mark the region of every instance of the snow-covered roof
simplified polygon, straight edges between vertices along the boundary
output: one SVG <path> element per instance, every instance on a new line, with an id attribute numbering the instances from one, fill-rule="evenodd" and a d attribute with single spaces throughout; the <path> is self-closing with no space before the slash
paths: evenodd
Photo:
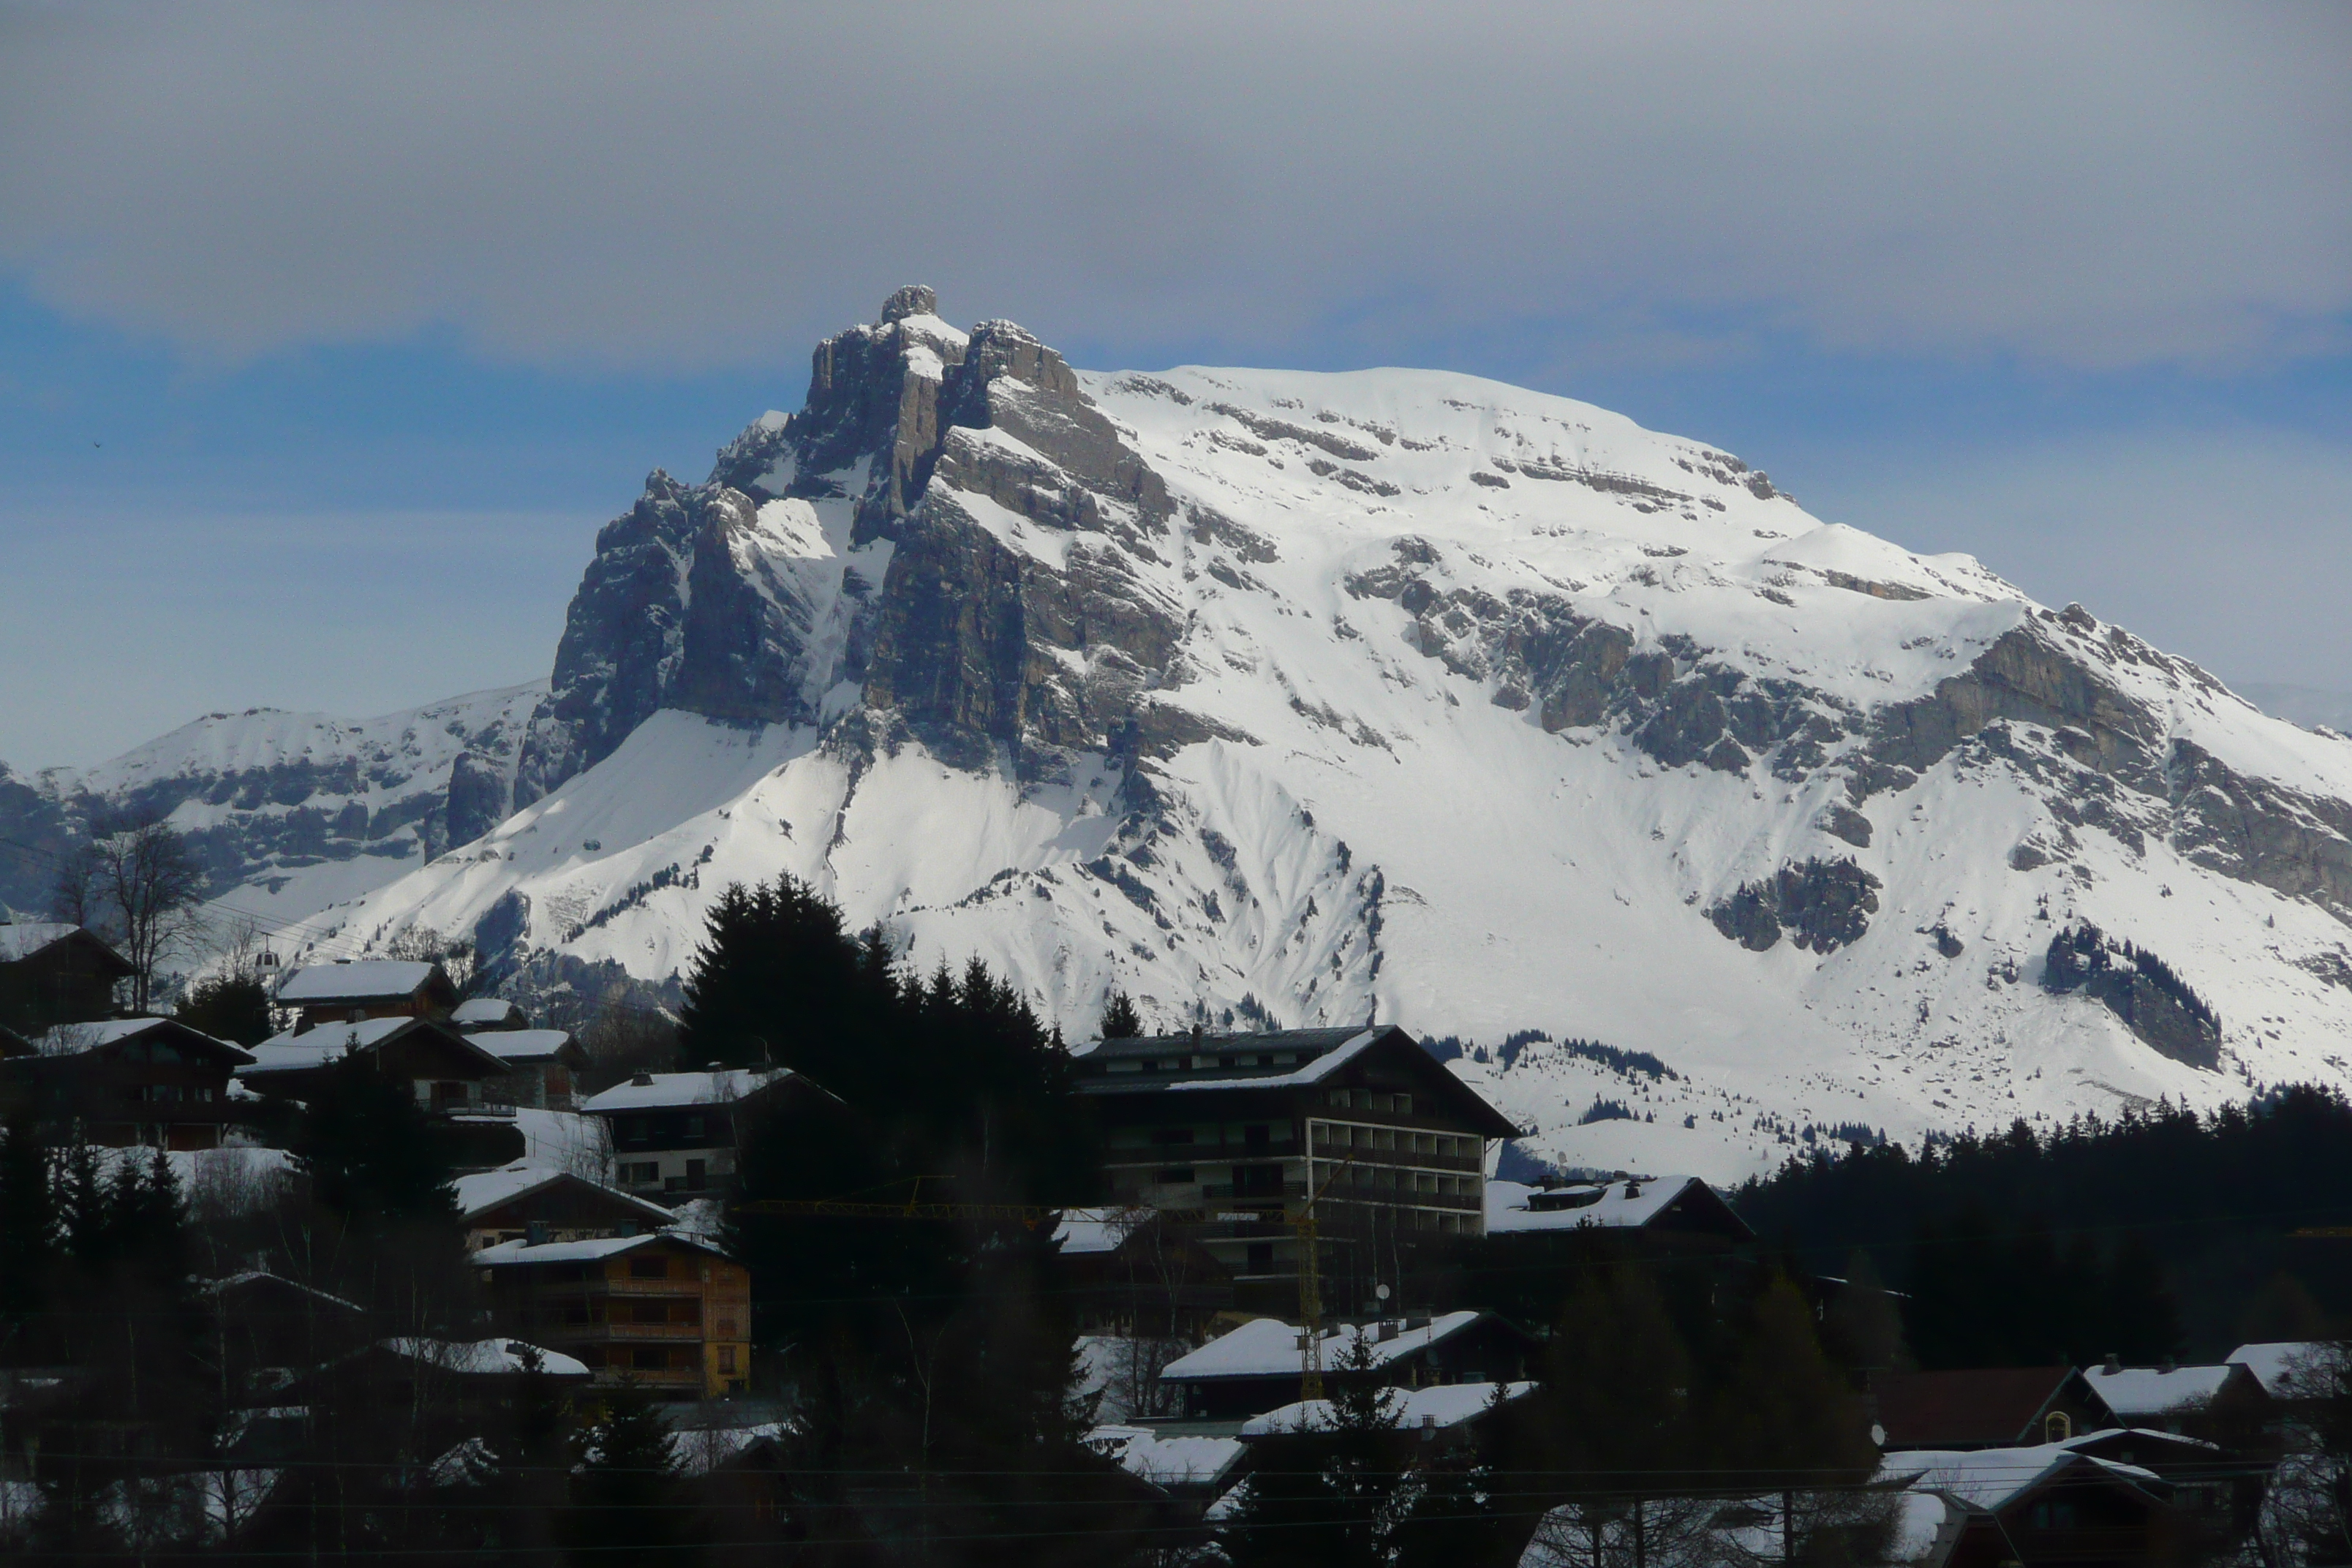
<path id="1" fill-rule="evenodd" d="M 569 1180 L 577 1180 L 616 1201 L 643 1212 L 647 1218 L 666 1225 L 671 1217 L 668 1211 L 650 1202 L 577 1176 L 571 1173 L 522 1160 L 497 1169 L 458 1176 L 453 1180 L 461 1218 L 467 1218 L 539 1189 Z"/>
<path id="2" fill-rule="evenodd" d="M 1695 1176 L 1671 1175 L 1663 1177 L 1613 1180 L 1605 1184 L 1574 1185 L 1549 1190 L 1505 1180 L 1491 1180 L 1486 1184 L 1485 1224 L 1488 1233 L 1595 1227 L 1637 1227 L 1647 1225 L 1692 1187 L 1705 1185 Z M 1530 1199 L 1546 1200 L 1559 1206 L 1531 1206 Z"/>
<path id="3" fill-rule="evenodd" d="M 1153 1081 L 1157 1087 L 1170 1091 L 1295 1087 L 1316 1084 L 1360 1055 L 1382 1037 L 1380 1029 L 1366 1028 L 1353 1035 L 1342 1044 L 1286 1072 L 1160 1080 L 1133 1080 L 1137 1082 Z"/>
<path id="4" fill-rule="evenodd" d="M 249 1077 L 327 1067 L 349 1055 L 374 1049 L 402 1032 L 417 1027 L 438 1027 L 415 1017 L 403 1016 L 324 1025 L 305 1031 L 282 1033 L 252 1048 L 253 1063 L 238 1069 L 239 1076 Z M 486 1051 L 471 1038 L 443 1029 L 438 1033 L 473 1051 L 486 1068 L 501 1072 L 507 1064 Z"/>
<path id="5" fill-rule="evenodd" d="M 2111 1372 L 2101 1366 L 2084 1367 L 2082 1374 L 2109 1409 L 2126 1421 L 2186 1407 L 2200 1407 L 2210 1402 L 2231 1373 L 2231 1365 L 2227 1364 L 2190 1366 L 2165 1370 L 2147 1367 L 2126 1367 Z"/>
<path id="6" fill-rule="evenodd" d="M 1406 1430 L 1430 1426 L 1444 1430 L 1477 1418 L 1498 1403 L 1516 1400 L 1533 1391 L 1537 1385 L 1532 1380 L 1508 1383 L 1475 1382 L 1395 1390 L 1391 1413 L 1394 1425 Z M 1328 1399 L 1293 1402 L 1251 1418 L 1243 1427 L 1243 1436 L 1262 1436 L 1306 1431 L 1329 1430 L 1336 1425 L 1334 1402 Z"/>
<path id="7" fill-rule="evenodd" d="M 205 1282 L 202 1288 L 206 1293 L 217 1295 L 258 1281 L 269 1281 L 326 1302 L 354 1311 L 365 1310 L 358 1303 L 264 1269 L 247 1270 Z"/>
<path id="8" fill-rule="evenodd" d="M 521 1021 L 523 1015 L 519 1005 L 510 1000 L 499 997 L 476 997 L 460 1002 L 451 1012 L 451 1022 L 461 1030 L 503 1027 Z"/>
<path id="9" fill-rule="evenodd" d="M 1054 1235 L 1063 1257 L 1115 1252 L 1136 1229 L 1154 1217 L 1157 1212 L 1149 1208 L 1106 1207 L 1067 1209 L 1060 1214 Z"/>
<path id="10" fill-rule="evenodd" d="M 2274 1397 L 2284 1397 L 2286 1382 L 2300 1371 L 2322 1364 L 2333 1347 L 2324 1341 L 2249 1342 L 2239 1347 L 2226 1358 L 2230 1363 L 2244 1365 L 2265 1392 Z"/>
<path id="11" fill-rule="evenodd" d="M 452 1342 L 435 1339 L 402 1337 L 379 1341 L 380 1348 L 400 1356 L 416 1360 L 444 1371 L 470 1375 L 494 1375 L 520 1373 L 526 1369 L 525 1352 L 537 1350 L 541 1373 L 556 1376 L 586 1378 L 590 1372 L 584 1363 L 572 1357 L 500 1336 L 474 1342 Z"/>
<path id="12" fill-rule="evenodd" d="M 552 1060 L 574 1040 L 568 1031 L 554 1029 L 478 1030 L 465 1037 L 478 1047 L 512 1065 Z"/>
<path id="13" fill-rule="evenodd" d="M 598 1261 L 664 1240 L 724 1258 L 724 1251 L 698 1237 L 667 1231 L 640 1235 L 531 1245 L 526 1240 L 503 1242 L 474 1253 L 469 1260 L 478 1267 Z"/>
<path id="14" fill-rule="evenodd" d="M 309 1005 L 337 1002 L 359 1002 L 409 997 L 426 984 L 438 966 L 424 961 L 367 960 L 310 965 L 293 971 L 281 982 L 276 995 L 280 1004 Z"/>
<path id="15" fill-rule="evenodd" d="M 674 1108 L 722 1103 L 743 1099 L 758 1089 L 791 1075 L 787 1069 L 754 1069 L 736 1068 L 679 1073 L 646 1074 L 614 1086 L 586 1100 L 581 1109 L 592 1114 L 627 1110 Z"/>
<path id="16" fill-rule="evenodd" d="M 1096 1427 L 1087 1436 L 1088 1446 L 1118 1462 L 1131 1474 L 1155 1485 L 1169 1489 L 1213 1487 L 1223 1480 L 1244 1453 L 1244 1446 L 1238 1438 L 1212 1436 L 1160 1436 L 1149 1427 L 1108 1425 Z"/>
<path id="17" fill-rule="evenodd" d="M 1266 1377 L 1298 1373 L 1302 1366 L 1301 1328 L 1276 1319 L 1258 1319 L 1244 1325 L 1169 1364 L 1160 1374 L 1162 1381 L 1187 1382 L 1232 1377 Z M 1370 1360 L 1374 1368 L 1423 1351 L 1476 1322 L 1483 1314 L 1470 1310 L 1442 1314 L 1412 1329 L 1399 1328 L 1396 1322 L 1341 1326 L 1326 1331 L 1322 1337 L 1321 1363 L 1327 1371 L 1344 1365 L 1351 1358 L 1357 1340 L 1370 1336 Z M 1391 1337 L 1380 1337 L 1388 1329 L 1397 1330 Z"/>
<path id="18" fill-rule="evenodd" d="M 0 925 L 0 963 L 14 963 L 31 956 L 82 929 L 71 923 L 57 922 L 18 922 Z"/>
<path id="19" fill-rule="evenodd" d="M 254 1059 L 246 1049 L 194 1029 L 173 1018 L 152 1016 L 55 1026 L 30 1041 L 40 1056 L 77 1055 L 157 1031 L 166 1032 L 180 1039 L 194 1039 L 241 1063 Z"/>
<path id="20" fill-rule="evenodd" d="M 2219 1452 L 2219 1445 L 2206 1440 L 2150 1428 L 2136 1427 L 2107 1427 L 2083 1433 L 2049 1446 L 2063 1448 L 2076 1449 L 2118 1438 L 2137 1438 L 2171 1447 L 2188 1446 Z"/>
<path id="21" fill-rule="evenodd" d="M 2143 1468 L 2095 1458 L 2060 1444 L 1972 1450 L 1906 1450 L 1885 1455 L 1878 1474 L 1879 1481 L 1902 1484 L 1916 1489 L 1945 1492 L 1977 1507 L 1997 1510 L 2060 1468 L 2071 1466 L 2093 1466 L 2139 1486 L 2158 1481 L 2155 1473 Z"/>

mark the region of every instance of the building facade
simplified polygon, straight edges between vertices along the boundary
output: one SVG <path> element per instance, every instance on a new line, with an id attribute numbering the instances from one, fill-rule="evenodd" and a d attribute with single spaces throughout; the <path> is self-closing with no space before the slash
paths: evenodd
<path id="1" fill-rule="evenodd" d="M 1296 1305 L 1302 1252 L 1300 1226 L 1311 1213 L 1325 1296 L 1339 1311 L 1370 1310 L 1376 1285 L 1395 1279 L 1410 1254 L 1445 1238 L 1483 1235 L 1488 1147 L 1518 1130 L 1396 1026 L 1387 1026 L 1218 1037 L 1195 1034 L 1105 1041 L 1076 1059 L 1081 1090 L 1094 1100 L 1106 1135 L 1110 1196 L 1120 1205 L 1154 1206 L 1192 1225 L 1194 1237 L 1234 1274 L 1239 1305 L 1279 1311 Z"/>
<path id="2" fill-rule="evenodd" d="M 526 1335 L 585 1364 L 598 1386 L 635 1385 L 664 1400 L 711 1399 L 746 1391 L 750 1375 L 751 1294 L 749 1271 L 716 1247 L 675 1232 L 568 1242 L 508 1242 L 477 1252 L 472 1257 L 490 1297 L 494 1320 L 508 1332 Z"/>
<path id="3" fill-rule="evenodd" d="M 618 1187 L 633 1194 L 677 1201 L 722 1190 L 733 1182 L 740 1140 L 759 1117 L 839 1106 L 837 1101 L 810 1080 L 787 1069 L 736 1069 L 664 1074 L 640 1073 L 586 1100 L 580 1109 L 603 1120 L 608 1130 Z"/>
<path id="4" fill-rule="evenodd" d="M 195 1150 L 215 1148 L 248 1118 L 230 1094 L 231 1075 L 254 1058 L 247 1051 L 165 1017 L 142 1017 L 58 1026 L 41 1037 L 37 1053 L 0 1064 L 0 1075 L 15 1080 L 16 1094 L 54 1137 L 82 1139 L 101 1146 Z"/>

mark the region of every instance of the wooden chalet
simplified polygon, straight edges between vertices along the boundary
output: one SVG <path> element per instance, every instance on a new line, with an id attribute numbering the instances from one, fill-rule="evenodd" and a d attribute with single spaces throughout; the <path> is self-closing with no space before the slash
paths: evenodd
<path id="1" fill-rule="evenodd" d="M 1295 1307 L 1300 1256 L 1297 1229 L 1314 1199 L 1320 1268 L 1332 1300 L 1370 1301 L 1373 1284 L 1423 1245 L 1483 1233 L 1487 1145 L 1519 1131 L 1395 1026 L 1284 1031 L 1248 1036 L 1174 1035 L 1100 1042 L 1075 1060 L 1081 1091 L 1092 1099 L 1106 1134 L 1110 1196 L 1121 1205 L 1156 1207 L 1190 1222 L 1199 1241 L 1233 1272 L 1243 1306 L 1279 1310 Z"/>
<path id="2" fill-rule="evenodd" d="M 2124 1426 L 2076 1368 L 2064 1366 L 1875 1373 L 1866 1394 L 1882 1449 L 1956 1450 L 2002 1448 L 2062 1442 L 2080 1434 Z"/>
<path id="3" fill-rule="evenodd" d="M 1408 1389 L 1472 1384 L 1517 1383 L 1528 1377 L 1538 1353 L 1536 1340 L 1515 1325 L 1490 1312 L 1462 1310 L 1428 1318 L 1391 1319 L 1326 1328 L 1314 1347 L 1327 1385 L 1363 1380 Z M 1160 1374 L 1162 1384 L 1180 1392 L 1182 1416 L 1193 1420 L 1234 1422 L 1299 1402 L 1309 1349 L 1307 1330 L 1271 1317 L 1251 1321 L 1169 1364 Z M 1370 1364 L 1360 1368 L 1349 1364 L 1359 1358 Z"/>
<path id="4" fill-rule="evenodd" d="M 675 1232 L 565 1242 L 509 1241 L 478 1251 L 472 1258 L 491 1300 L 494 1321 L 546 1342 L 585 1364 L 600 1386 L 635 1385 L 664 1399 L 698 1400 L 741 1393 L 749 1386 L 751 1307 L 749 1271 L 714 1246 Z"/>
<path id="5" fill-rule="evenodd" d="M 252 1064 L 237 1068 L 237 1082 L 252 1092 L 278 1100 L 306 1101 L 325 1090 L 335 1073 L 352 1062 L 408 1088 L 419 1106 L 434 1117 L 452 1159 L 460 1169 L 491 1169 L 520 1158 L 526 1147 L 512 1108 L 486 1100 L 483 1086 L 504 1078 L 507 1064 L 445 1025 L 428 1018 L 393 1016 L 291 1031 L 252 1047 Z"/>
<path id="6" fill-rule="evenodd" d="M 1931 1568 L 2072 1568 L 2194 1560 L 2185 1551 L 2195 1532 L 2187 1515 L 2174 1505 L 2170 1486 L 2148 1469 L 2105 1460 L 2060 1446 L 2045 1445 L 1960 1451 L 1895 1452 L 1885 1456 L 1881 1482 L 1901 1485 L 1908 1494 L 1900 1561 Z"/>
<path id="7" fill-rule="evenodd" d="M 499 1168 L 459 1176 L 454 1184 L 469 1253 L 511 1241 L 564 1242 L 637 1236 L 672 1224 L 673 1215 L 663 1206 L 566 1172 L 519 1162 Z"/>
<path id="8" fill-rule="evenodd" d="M 139 1017 L 56 1026 L 39 1037 L 33 1054 L 0 1062 L 0 1077 L 14 1081 L 19 1098 L 53 1138 L 83 1140 L 100 1146 L 197 1150 L 219 1147 L 227 1130 L 247 1121 L 247 1110 L 231 1098 L 233 1072 L 254 1060 L 248 1051 L 165 1017 Z"/>
<path id="9" fill-rule="evenodd" d="M 739 1145 L 756 1120 L 772 1115 L 837 1114 L 842 1102 L 804 1076 L 784 1069 L 734 1068 L 666 1074 L 640 1073 L 586 1100 L 579 1108 L 607 1123 L 621 1188 L 636 1195 L 680 1200 L 727 1188 L 735 1175 Z"/>
<path id="10" fill-rule="evenodd" d="M 303 1370 L 339 1359 L 359 1348 L 366 1341 L 367 1313 L 355 1302 L 260 1268 L 206 1282 L 203 1291 L 212 1317 L 213 1355 L 232 1398 L 271 1395 Z"/>
<path id="11" fill-rule="evenodd" d="M 100 1021 L 114 1016 L 116 984 L 133 974 L 133 966 L 103 940 L 79 925 L 59 922 L 0 923 L 0 1025 L 29 1037 L 58 1025 Z"/>
<path id="12" fill-rule="evenodd" d="M 447 1018 L 459 1001 L 455 989 L 438 963 L 391 960 L 341 960 L 293 969 L 280 984 L 276 994 L 278 1005 L 298 1011 L 297 1033 L 330 1023 L 353 1023 L 380 1018 Z"/>
<path id="13" fill-rule="evenodd" d="M 1182 1226 L 1166 1222 L 1160 1211 L 1148 1208 L 1094 1208 L 1066 1210 L 1058 1217 L 1055 1237 L 1079 1331 L 1196 1339 L 1213 1318 L 1234 1305 L 1231 1270 Z"/>
<path id="14" fill-rule="evenodd" d="M 572 1110 L 574 1103 L 574 1084 L 590 1061 L 586 1050 L 569 1031 L 551 1029 L 502 1029 L 462 1031 L 469 1041 L 503 1062 L 508 1069 L 501 1077 L 485 1082 L 484 1094 L 498 1102 L 538 1109 Z"/>

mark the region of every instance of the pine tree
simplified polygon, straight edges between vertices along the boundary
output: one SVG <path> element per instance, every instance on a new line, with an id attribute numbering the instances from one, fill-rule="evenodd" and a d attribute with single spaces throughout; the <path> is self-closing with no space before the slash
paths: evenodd
<path id="1" fill-rule="evenodd" d="M 47 1156 L 28 1116 L 0 1128 L 0 1353 L 15 1353 L 32 1331 L 47 1298 L 59 1246 L 58 1220 Z"/>
<path id="2" fill-rule="evenodd" d="M 208 977 L 196 983 L 173 1008 L 176 1020 L 208 1036 L 245 1047 L 258 1044 L 273 1036 L 270 993 L 257 975 L 247 973 L 232 973 Z"/>
<path id="3" fill-rule="evenodd" d="M 310 1181 L 313 1200 L 362 1232 L 380 1233 L 407 1222 L 452 1222 L 457 1213 L 449 1159 L 428 1118 L 404 1086 L 373 1071 L 363 1058 L 347 1058 L 331 1070 L 327 1087 L 309 1102 L 291 1152 Z"/>
<path id="4" fill-rule="evenodd" d="M 604 1568 L 666 1568 L 673 1554 L 688 1542 L 681 1521 L 679 1468 L 671 1435 L 648 1398 L 634 1390 L 614 1390 L 578 1443 L 572 1489 L 572 1505 L 564 1521 L 574 1562 Z"/>
<path id="5" fill-rule="evenodd" d="M 1105 1041 L 1139 1037 L 1144 1031 L 1140 1016 L 1130 997 L 1123 991 L 1115 991 L 1109 995 L 1098 1026 L 1098 1037 Z"/>

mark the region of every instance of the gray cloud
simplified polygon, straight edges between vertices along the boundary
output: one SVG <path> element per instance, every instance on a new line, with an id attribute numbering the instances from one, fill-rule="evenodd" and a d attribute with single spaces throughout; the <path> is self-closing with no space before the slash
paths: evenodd
<path id="1" fill-rule="evenodd" d="M 653 367 L 767 361 L 872 305 L 878 286 L 922 276 L 960 312 L 999 311 L 1098 343 L 1280 346 L 1375 310 L 1386 335 L 1520 321 L 1538 331 L 1646 321 L 1677 342 L 1692 318 L 1730 315 L 1845 351 L 2018 355 L 2073 366 L 2257 363 L 2340 348 L 2352 294 L 2351 97 L 2341 90 L 2352 12 L 2126 5 L 1889 7 L 1408 5 L 1194 5 L 1144 14 L 1091 5 L 645 7 L 600 5 L 25 8 L 0 16 L 0 255 L 58 307 L 230 358 L 302 342 L 383 339 L 446 321 L 499 356 Z"/>

